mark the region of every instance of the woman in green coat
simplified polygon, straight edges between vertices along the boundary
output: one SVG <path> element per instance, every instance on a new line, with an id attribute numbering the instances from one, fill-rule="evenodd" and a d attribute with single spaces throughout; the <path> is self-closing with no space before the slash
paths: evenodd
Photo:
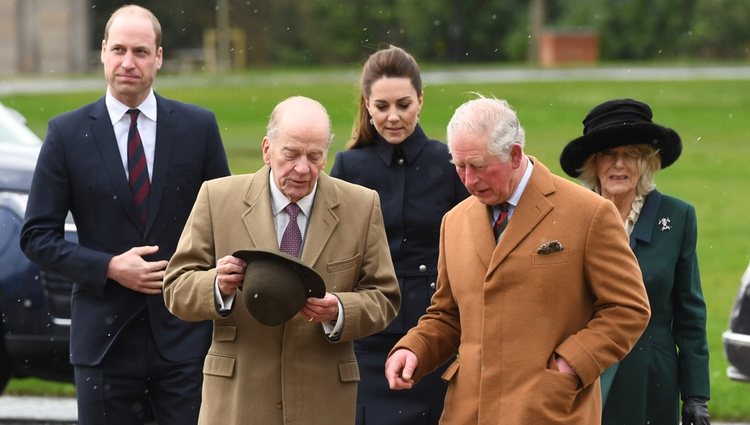
<path id="1" fill-rule="evenodd" d="M 583 121 L 583 135 L 570 142 L 563 150 L 560 160 L 563 170 L 570 176 L 579 178 L 583 184 L 613 202 L 619 210 L 633 250 L 639 262 L 651 307 L 651 317 L 648 327 L 626 358 L 602 374 L 603 425 L 678 424 L 680 419 L 679 403 L 682 398 L 682 424 L 709 425 L 707 404 L 710 394 L 706 329 L 706 308 L 702 293 L 696 251 L 697 230 L 695 210 L 692 205 L 673 197 L 665 195 L 655 189 L 654 174 L 675 162 L 683 149 L 677 132 L 652 122 L 652 110 L 647 104 L 631 99 L 618 99 L 605 102 L 592 109 Z"/>

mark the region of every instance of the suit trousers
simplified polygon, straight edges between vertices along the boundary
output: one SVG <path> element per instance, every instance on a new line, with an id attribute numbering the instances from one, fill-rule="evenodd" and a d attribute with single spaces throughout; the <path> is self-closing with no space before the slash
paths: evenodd
<path id="1" fill-rule="evenodd" d="M 127 425 L 144 424 L 147 419 L 154 416 L 160 425 L 183 425 L 196 424 L 201 401 L 201 396 L 203 357 L 182 362 L 172 362 L 165 359 L 157 349 L 150 327 L 148 316 L 145 310 L 129 322 L 113 343 L 101 363 L 95 366 L 74 365 L 79 425 Z"/>

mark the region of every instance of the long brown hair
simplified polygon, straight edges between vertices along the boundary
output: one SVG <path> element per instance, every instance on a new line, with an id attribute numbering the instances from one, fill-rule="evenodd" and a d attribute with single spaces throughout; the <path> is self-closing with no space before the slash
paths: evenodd
<path id="1" fill-rule="evenodd" d="M 391 45 L 372 54 L 364 64 L 360 80 L 360 95 L 358 112 L 354 122 L 351 138 L 347 145 L 349 149 L 365 146 L 374 143 L 377 133 L 374 127 L 370 122 L 370 116 L 367 110 L 367 100 L 371 94 L 371 89 L 374 82 L 384 77 L 409 78 L 418 95 L 422 96 L 422 83 L 420 69 L 415 59 L 404 50 L 396 46 Z"/>

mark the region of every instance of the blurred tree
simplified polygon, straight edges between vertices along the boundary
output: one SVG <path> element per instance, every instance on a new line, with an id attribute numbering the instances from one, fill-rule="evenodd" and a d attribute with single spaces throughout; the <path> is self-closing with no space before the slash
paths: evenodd
<path id="1" fill-rule="evenodd" d="M 708 58 L 750 58 L 750 3 L 742 0 L 697 0 L 694 14 L 695 18 L 689 34 L 689 44 L 690 52 L 698 56 Z"/>
<path id="2" fill-rule="evenodd" d="M 179 48 L 198 48 L 202 46 L 203 29 L 209 27 L 215 27 L 216 21 L 215 2 L 202 0 L 140 0 L 138 4 L 151 10 L 158 18 L 162 27 L 164 49 L 166 58 L 170 58 Z M 92 0 L 91 5 L 93 23 L 90 49 L 100 50 L 106 23 L 113 12 L 121 6 L 134 3 L 133 1 L 121 0 Z"/>
<path id="3" fill-rule="evenodd" d="M 528 0 L 228 0 L 231 26 L 245 32 L 247 64 L 252 67 L 265 66 L 323 64 L 359 64 L 369 54 L 386 44 L 396 44 L 412 52 L 420 62 L 472 62 L 525 61 L 532 48 Z M 600 57 L 605 60 L 644 60 L 698 56 L 705 58 L 747 58 L 750 54 L 750 2 L 743 0 L 544 0 L 544 20 L 547 28 L 597 30 L 600 40 Z M 158 16 L 163 26 L 165 55 L 167 60 L 181 49 L 198 49 L 202 47 L 204 30 L 216 27 L 216 1 L 196 0 L 142 0 L 138 3 L 149 8 Z M 106 21 L 113 10 L 130 0 L 92 0 L 93 31 L 91 48 L 98 50 Z"/>
<path id="4" fill-rule="evenodd" d="M 625 1 L 611 0 L 571 0 L 564 9 L 558 24 L 578 28 L 585 27 L 597 29 L 600 38 L 601 59 L 619 59 L 630 60 L 680 56 L 684 54 L 680 41 L 689 30 L 693 0 L 670 0 L 666 1 L 634 0 Z"/>

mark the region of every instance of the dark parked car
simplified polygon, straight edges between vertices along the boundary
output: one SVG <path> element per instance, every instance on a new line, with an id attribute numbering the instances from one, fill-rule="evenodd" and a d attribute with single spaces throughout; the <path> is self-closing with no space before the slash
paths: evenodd
<path id="1" fill-rule="evenodd" d="M 734 380 L 750 382 L 750 266 L 748 266 L 741 280 L 740 287 L 732 309 L 730 318 L 729 329 L 723 333 L 724 348 L 725 355 L 730 365 L 727 371 L 728 377 Z"/>
<path id="2" fill-rule="evenodd" d="M 27 259 L 19 248 L 19 239 L 33 171 L 42 141 L 25 126 L 23 118 L 14 110 L 0 104 L 0 336 L 0 394 L 4 390 L 10 378 L 30 376 L 46 379 L 72 382 L 72 369 L 69 362 L 70 298 L 72 283 L 50 271 L 41 270 Z M 77 241 L 75 227 L 70 217 L 65 227 L 66 239 Z"/>

